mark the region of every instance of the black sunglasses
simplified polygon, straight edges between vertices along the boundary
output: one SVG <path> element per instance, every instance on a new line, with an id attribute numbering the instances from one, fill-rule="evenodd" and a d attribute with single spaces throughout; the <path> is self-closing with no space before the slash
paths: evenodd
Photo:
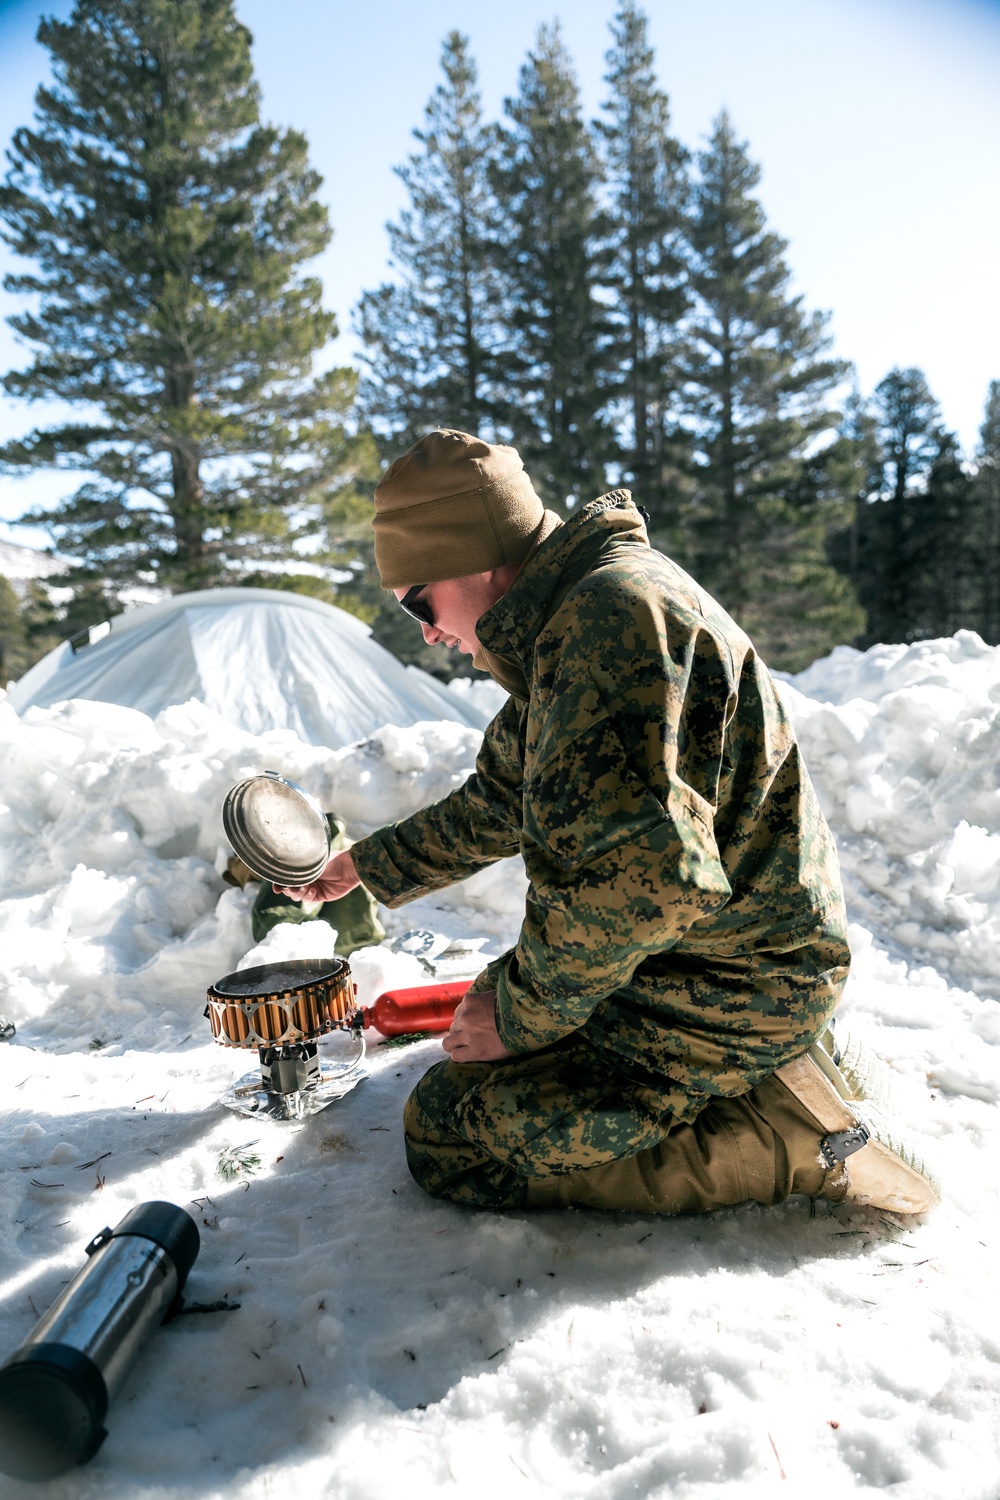
<path id="1" fill-rule="evenodd" d="M 428 601 L 418 598 L 427 585 L 419 584 L 411 587 L 398 602 L 403 610 L 414 619 L 433 628 L 435 621 Z"/>

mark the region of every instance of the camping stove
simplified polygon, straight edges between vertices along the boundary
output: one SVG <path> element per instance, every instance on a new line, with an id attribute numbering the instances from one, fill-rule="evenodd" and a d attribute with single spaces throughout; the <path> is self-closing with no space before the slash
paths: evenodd
<path id="1" fill-rule="evenodd" d="M 221 1098 L 224 1106 L 247 1115 L 264 1115 L 277 1120 L 302 1120 L 322 1110 L 354 1088 L 366 1074 L 363 1065 L 365 1049 L 349 966 L 343 959 L 325 960 L 287 960 L 238 971 L 223 977 L 208 989 L 205 1012 L 217 1043 L 226 1047 L 257 1048 L 260 1070 L 239 1077 Z M 320 1054 L 319 1038 L 327 1037 L 343 1055 Z"/>

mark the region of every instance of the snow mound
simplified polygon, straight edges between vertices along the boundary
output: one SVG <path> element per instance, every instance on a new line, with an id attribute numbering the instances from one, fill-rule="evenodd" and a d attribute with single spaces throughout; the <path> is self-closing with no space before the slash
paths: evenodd
<path id="1" fill-rule="evenodd" d="M 303 786 L 344 820 L 352 838 L 406 815 L 463 783 L 473 768 L 480 731 L 437 720 L 403 729 L 390 725 L 355 745 L 334 751 L 305 744 L 286 730 L 255 737 L 236 729 L 196 700 L 167 708 L 154 719 L 132 709 L 76 699 L 49 709 L 31 708 L 22 717 L 0 702 L 0 775 L 5 792 L 0 808 L 0 1009 L 18 1025 L 24 1039 L 71 1047 L 113 1037 L 116 1046 L 154 1046 L 192 1030 L 197 996 L 212 979 L 235 969 L 250 949 L 249 910 L 255 891 L 228 888 L 220 877 L 229 853 L 221 823 L 221 802 L 232 783 L 264 769 L 275 769 Z M 507 939 L 516 930 L 525 884 L 517 865 L 506 861 L 436 899 L 408 908 L 408 926 L 433 923 L 454 934 Z M 295 949 L 331 937 L 326 923 L 272 933 L 273 957 L 315 956 Z"/>
<path id="2" fill-rule="evenodd" d="M 824 810 L 836 832 L 852 912 L 886 939 L 891 950 L 929 964 L 987 994 L 1000 995 L 1000 654 L 969 631 L 952 639 L 921 642 L 911 646 L 877 646 L 863 654 L 843 646 L 801 674 L 783 680 L 784 694 Z"/>
<path id="3" fill-rule="evenodd" d="M 1000 652 L 965 632 L 950 640 L 836 653 L 782 686 L 838 843 L 849 897 L 854 965 L 845 1004 L 894 1068 L 905 1123 L 931 1138 L 946 1200 L 924 1223 L 806 1201 L 677 1220 L 594 1214 L 476 1215 L 425 1197 L 407 1177 L 400 1110 L 417 1077 L 442 1054 L 435 1042 L 373 1050 L 370 1078 L 352 1094 L 302 1126 L 251 1122 L 222 1110 L 217 1097 L 253 1056 L 213 1047 L 201 1013 L 209 981 L 258 959 L 327 955 L 330 932 L 281 928 L 253 949 L 248 894 L 224 886 L 221 799 L 232 781 L 269 766 L 291 776 L 344 818 L 353 837 L 447 793 L 472 768 L 480 734 L 451 722 L 387 728 L 333 752 L 284 731 L 253 737 L 194 701 L 156 715 L 81 700 L 17 715 L 0 704 L 0 1008 L 19 1024 L 15 1041 L 0 1045 L 0 1266 L 0 1357 L 16 1346 L 82 1259 L 82 1244 L 140 1200 L 161 1197 L 186 1205 L 199 1224 L 203 1247 L 188 1287 L 193 1301 L 239 1301 L 240 1311 L 177 1319 L 156 1336 L 108 1416 L 109 1439 L 90 1466 L 44 1488 L 53 1500 L 261 1500 L 274 1495 L 372 1500 L 396 1494 L 610 1500 L 634 1496 L 758 1500 L 784 1491 L 823 1499 L 881 1491 L 909 1500 L 994 1500 L 1000 1489 L 995 1423 L 1000 1387 L 1000 1315 L 988 1295 L 1000 1205 L 995 1165 L 1000 1147 L 1000 806 L 997 794 Z M 508 861 L 437 897 L 384 915 L 389 939 L 350 960 L 365 1004 L 386 987 L 425 979 L 419 957 L 390 945 L 412 927 L 501 948 L 517 934 L 524 871 Z M 234 1182 L 217 1175 L 218 1161 L 249 1138 L 261 1165 Z M 43 1491 L 11 1481 L 3 1492 L 19 1500 Z"/>

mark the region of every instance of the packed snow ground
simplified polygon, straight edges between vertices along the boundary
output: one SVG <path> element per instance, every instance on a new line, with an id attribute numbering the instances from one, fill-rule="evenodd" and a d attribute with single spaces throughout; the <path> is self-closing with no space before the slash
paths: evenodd
<path id="1" fill-rule="evenodd" d="M 851 909 L 855 964 L 844 1008 L 893 1065 L 905 1120 L 925 1134 L 944 1181 L 944 1205 L 921 1222 L 800 1200 L 685 1219 L 570 1213 L 482 1216 L 425 1198 L 405 1172 L 400 1117 L 405 1093 L 439 1053 L 436 1042 L 372 1050 L 369 1077 L 350 1095 L 302 1126 L 249 1120 L 219 1106 L 221 1090 L 254 1059 L 213 1046 L 202 1013 L 205 986 L 249 955 L 249 893 L 224 886 L 220 803 L 230 783 L 255 770 L 275 767 L 310 789 L 358 835 L 448 792 L 472 767 L 479 736 L 450 723 L 391 729 L 334 754 L 281 734 L 251 739 L 193 703 L 148 717 L 84 701 L 18 717 L 1 706 L 0 1007 L 19 1029 L 0 1049 L 0 1356 L 13 1350 L 81 1262 L 83 1243 L 139 1200 L 163 1197 L 189 1207 L 203 1235 L 188 1297 L 239 1301 L 239 1311 L 182 1317 L 156 1334 L 108 1418 L 110 1436 L 92 1464 L 46 1486 L 8 1481 L 4 1494 L 70 1500 L 286 1499 L 379 1500 L 384 1496 L 566 1497 L 570 1500 L 866 1494 L 997 1500 L 1000 1313 L 994 1292 L 1000 1193 L 1000 653 L 966 632 L 953 639 L 858 653 L 845 647 L 783 686 L 841 853 Z M 484 940 L 489 953 L 514 940 L 524 888 L 519 867 L 506 863 L 441 896 L 386 915 L 390 939 L 413 927 Z M 418 961 L 384 946 L 351 960 L 366 1002 L 390 982 L 420 982 Z M 253 1140 L 260 1167 L 229 1183 L 216 1172 L 220 1154 Z M 275 957 L 324 938 L 320 925 L 271 939 Z"/>

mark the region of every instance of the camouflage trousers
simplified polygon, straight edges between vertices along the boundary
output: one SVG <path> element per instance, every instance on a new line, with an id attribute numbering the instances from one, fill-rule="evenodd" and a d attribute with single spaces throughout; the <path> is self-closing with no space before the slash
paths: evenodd
<path id="1" fill-rule="evenodd" d="M 703 1212 L 749 1200 L 773 1205 L 796 1193 L 839 1199 L 843 1196 L 842 1174 L 828 1172 L 820 1161 L 818 1124 L 773 1075 L 737 1099 L 708 1096 L 667 1080 L 657 1089 L 638 1084 L 609 1066 L 586 1041 L 571 1038 L 552 1047 L 499 1063 L 437 1063 L 419 1082 L 406 1103 L 405 1126 L 407 1160 L 414 1179 L 431 1194 L 466 1205 L 497 1210 L 578 1204 L 607 1209 L 676 1213 Z"/>

